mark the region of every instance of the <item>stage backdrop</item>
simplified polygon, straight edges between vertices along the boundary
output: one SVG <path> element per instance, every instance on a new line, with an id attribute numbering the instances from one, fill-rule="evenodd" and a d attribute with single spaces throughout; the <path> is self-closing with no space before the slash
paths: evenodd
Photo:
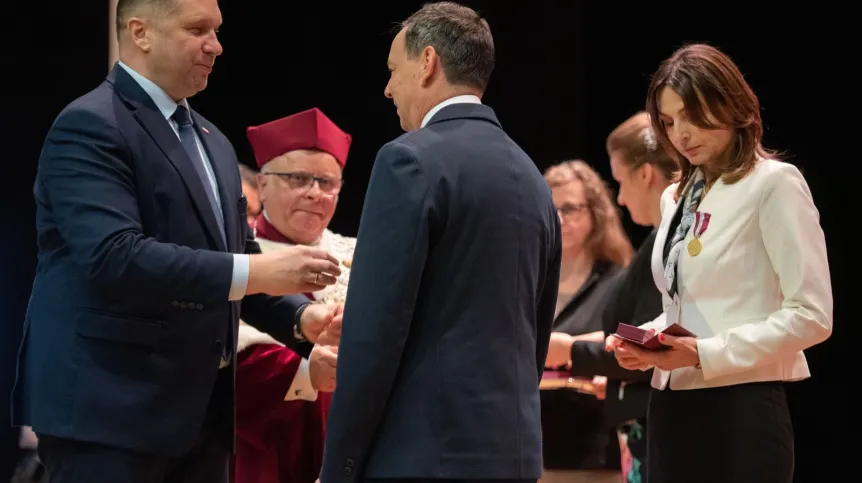
<path id="1" fill-rule="evenodd" d="M 852 309 L 850 261 L 856 258 L 847 245 L 856 239 L 840 233 L 853 227 L 853 215 L 840 215 L 857 183 L 840 162 L 854 157 L 853 137 L 838 135 L 848 105 L 840 95 L 853 90 L 839 88 L 853 80 L 836 68 L 855 56 L 840 53 L 843 43 L 823 30 L 850 36 L 854 30 L 839 28 L 834 10 L 812 5 L 772 10 L 717 8 L 710 4 L 677 6 L 652 2 L 531 1 L 513 6 L 500 1 L 462 0 L 486 16 L 494 32 L 498 63 L 485 101 L 495 109 L 508 133 L 529 152 L 541 169 L 564 159 L 582 157 L 610 180 L 603 140 L 614 126 L 643 107 L 646 85 L 657 64 L 684 41 L 708 41 L 727 51 L 738 62 L 761 99 L 768 146 L 782 150 L 806 172 L 826 230 L 835 296 L 835 332 L 828 342 L 807 352 L 815 378 L 787 386 L 796 430 L 797 482 L 832 481 L 836 472 L 852 468 L 851 446 L 843 443 L 854 420 L 848 414 L 848 382 L 854 380 L 846 350 L 856 311 Z M 423 4 L 422 0 L 334 3 L 328 2 L 220 2 L 225 21 L 220 36 L 226 51 L 216 64 L 209 88 L 190 102 L 231 138 L 243 163 L 252 163 L 244 128 L 317 105 L 353 135 L 355 141 L 346 172 L 348 181 L 333 223 L 335 230 L 355 235 L 368 178 L 377 148 L 400 133 L 392 102 L 382 96 L 387 74 L 385 61 L 394 25 Z M 101 83 L 117 56 L 111 0 L 45 3 L 22 0 L 6 0 L 0 12 L 0 45 L 10 46 L 2 66 L 9 88 L 0 117 L 3 146 L 0 157 L 5 173 L 4 182 L 0 274 L 0 414 L 8 415 L 8 396 L 15 371 L 15 360 L 35 266 L 36 244 L 34 225 L 33 182 L 44 136 L 62 107 Z M 0 425 L 0 481 L 5 481 L 15 459 L 15 434 L 7 420 Z M 626 215 L 626 229 L 639 244 L 645 230 L 633 226 Z M 692 441 L 702 432 L 694 428 Z"/>

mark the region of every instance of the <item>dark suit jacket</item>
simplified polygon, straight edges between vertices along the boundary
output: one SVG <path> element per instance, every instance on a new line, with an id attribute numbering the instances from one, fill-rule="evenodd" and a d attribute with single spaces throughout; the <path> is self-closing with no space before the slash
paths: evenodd
<path id="1" fill-rule="evenodd" d="M 14 423 L 31 425 L 37 433 L 173 456 L 188 451 L 199 436 L 223 351 L 235 342 L 239 316 L 295 348 L 291 324 L 304 297 L 283 298 L 260 295 L 245 298 L 242 303 L 228 301 L 233 266 L 232 253 L 259 253 L 248 228 L 236 158 L 228 139 L 213 125 L 196 113 L 192 115 L 217 177 L 222 202 L 227 244 L 223 241 L 202 183 L 174 131 L 146 92 L 120 66 L 115 66 L 104 84 L 65 107 L 49 131 L 39 161 L 35 188 L 38 266 L 25 323 L 14 396 Z M 232 415 L 233 391 L 214 402 Z M 230 436 L 232 418 L 221 421 Z"/>
<path id="2" fill-rule="evenodd" d="M 423 129 L 404 135 L 380 149 L 373 170 L 362 214 L 347 299 L 339 357 L 337 384 L 328 424 L 322 483 L 356 481 L 362 478 L 539 478 L 542 469 L 539 390 L 559 283 L 560 245 L 559 220 L 547 184 L 531 159 L 506 135 L 491 108 L 477 104 L 454 104 L 441 109 Z"/>

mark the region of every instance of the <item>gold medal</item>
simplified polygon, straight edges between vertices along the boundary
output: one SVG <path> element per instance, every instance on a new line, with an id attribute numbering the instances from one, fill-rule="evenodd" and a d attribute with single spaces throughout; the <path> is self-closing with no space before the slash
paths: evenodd
<path id="1" fill-rule="evenodd" d="M 701 253 L 703 246 L 699 238 L 707 229 L 711 216 L 709 213 L 701 212 L 695 212 L 695 223 L 693 229 L 693 238 L 687 245 L 688 252 L 691 257 L 696 257 Z"/>
<path id="2" fill-rule="evenodd" d="M 698 256 L 701 252 L 703 247 L 699 239 L 695 238 L 690 241 L 687 246 L 688 252 L 690 256 L 694 257 Z"/>

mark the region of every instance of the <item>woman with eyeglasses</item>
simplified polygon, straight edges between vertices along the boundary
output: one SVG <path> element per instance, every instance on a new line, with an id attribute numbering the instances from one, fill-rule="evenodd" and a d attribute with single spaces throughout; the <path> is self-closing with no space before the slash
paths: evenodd
<path id="1" fill-rule="evenodd" d="M 614 285 L 618 274 L 631 261 L 633 249 L 623 230 L 618 210 L 605 183 L 594 170 L 581 160 L 562 162 L 548 169 L 545 176 L 561 219 L 562 257 L 557 311 L 552 331 L 570 336 L 575 340 L 604 340 L 601 317 L 607 295 Z M 603 393 L 604 380 L 596 379 L 592 388 L 549 387 L 541 391 L 544 474 L 541 481 L 545 483 L 566 482 L 620 482 L 620 458 L 616 432 L 602 423 L 602 403 L 592 391 Z M 547 374 L 567 371 L 565 363 L 561 361 L 548 369 Z"/>
<path id="2" fill-rule="evenodd" d="M 272 338 L 241 321 L 238 336 L 236 390 L 237 449 L 234 464 L 234 483 L 313 483 L 319 475 L 322 460 L 326 421 L 334 387 L 338 333 L 325 333 L 320 336 L 310 359 L 304 359 Z M 327 228 L 336 208 L 351 139 L 318 109 L 312 109 L 259 126 L 249 128 L 247 134 L 260 170 L 257 181 L 262 211 L 253 221 L 254 233 L 262 251 L 273 251 L 296 245 L 308 245 L 324 249 L 341 261 L 341 274 L 334 285 L 306 295 L 311 301 L 343 305 L 356 239 L 335 234 Z"/>

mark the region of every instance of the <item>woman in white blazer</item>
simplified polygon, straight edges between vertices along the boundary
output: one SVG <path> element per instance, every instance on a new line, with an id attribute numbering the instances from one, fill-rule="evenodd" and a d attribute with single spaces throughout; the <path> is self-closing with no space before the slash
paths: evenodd
<path id="1" fill-rule="evenodd" d="M 696 337 L 658 336 L 668 350 L 651 352 L 612 336 L 606 340 L 606 350 L 613 350 L 622 367 L 630 369 L 654 369 L 648 414 L 649 483 L 708 482 L 792 482 L 793 469 L 793 432 L 782 382 L 800 380 L 810 376 L 803 350 L 827 339 L 832 331 L 832 293 L 824 236 L 808 185 L 798 169 L 779 160 L 761 145 L 762 129 L 759 102 L 733 61 L 713 47 L 697 44 L 683 47 L 662 63 L 651 81 L 647 102 L 653 128 L 662 145 L 680 161 L 681 181 L 665 190 L 661 201 L 662 217 L 652 255 L 653 275 L 663 297 L 664 314 L 640 327 L 657 331 L 676 322 Z"/>

